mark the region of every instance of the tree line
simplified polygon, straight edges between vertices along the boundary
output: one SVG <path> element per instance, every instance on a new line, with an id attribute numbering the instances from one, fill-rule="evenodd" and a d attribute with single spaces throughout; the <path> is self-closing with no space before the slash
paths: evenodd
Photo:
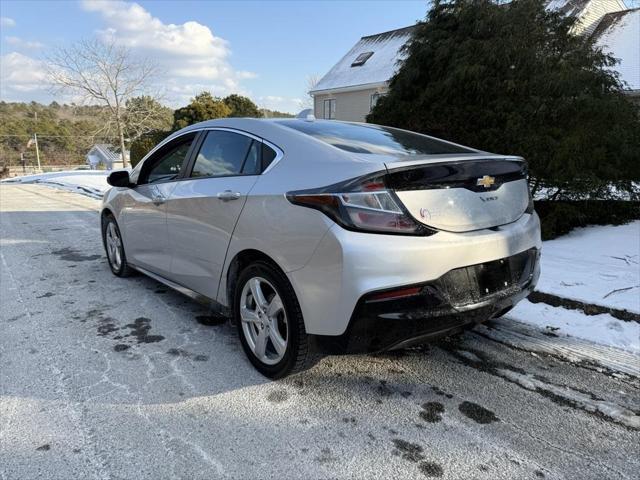
<path id="1" fill-rule="evenodd" d="M 111 113 L 105 105 L 58 104 L 55 100 L 48 105 L 32 102 L 28 103 L 0 101 L 0 167 L 20 164 L 22 153 L 28 165 L 35 163 L 35 151 L 33 145 L 26 147 L 37 132 L 41 160 L 43 165 L 65 165 L 84 164 L 86 152 L 97 142 L 113 145 L 116 151 L 120 150 L 117 132 L 109 126 Z M 291 114 L 260 108 L 247 97 L 233 94 L 223 98 L 214 97 L 208 92 L 203 92 L 195 97 L 187 106 L 174 110 L 165 106 L 150 96 L 133 97 L 125 102 L 123 135 L 126 149 L 131 149 L 131 161 L 135 163 L 156 143 L 150 144 L 150 139 L 162 139 L 175 129 L 207 119 L 232 116 L 271 117 L 287 117 Z"/>
<path id="2" fill-rule="evenodd" d="M 59 162 L 61 153 L 65 164 L 83 161 L 83 156 L 93 143 L 107 143 L 116 146 L 115 150 L 122 153 L 124 166 L 129 167 L 129 159 L 126 153 L 130 148 L 135 154 L 135 162 L 148 150 L 150 139 L 161 139 L 172 131 L 202 120 L 232 116 L 257 116 L 283 114 L 259 109 L 249 98 L 234 94 L 222 98 L 214 97 L 208 92 L 203 92 L 195 97 L 190 104 L 175 111 L 162 104 L 163 95 L 158 89 L 158 66 L 150 59 L 134 55 L 131 49 L 121 45 L 114 38 L 109 40 L 81 40 L 70 45 L 57 47 L 50 52 L 45 63 L 48 81 L 52 91 L 79 98 L 81 106 L 61 106 L 55 102 L 48 106 L 36 104 L 2 104 L 0 127 L 0 162 L 14 164 L 26 155 L 31 156 L 29 139 L 38 134 L 42 148 L 42 163 Z"/>
<path id="3" fill-rule="evenodd" d="M 210 92 L 205 91 L 195 96 L 187 106 L 178 109 L 173 112 L 173 122 L 171 128 L 161 128 L 148 131 L 132 142 L 130 155 L 132 167 L 136 165 L 154 146 L 173 132 L 193 124 L 207 120 L 230 117 L 252 117 L 257 118 L 292 117 L 292 115 L 282 112 L 259 108 L 252 100 L 247 97 L 235 94 L 229 95 L 223 98 L 213 96 Z"/>

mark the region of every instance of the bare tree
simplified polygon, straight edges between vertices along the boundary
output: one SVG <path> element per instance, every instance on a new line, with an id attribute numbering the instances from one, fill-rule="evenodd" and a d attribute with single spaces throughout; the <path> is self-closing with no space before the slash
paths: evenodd
<path id="1" fill-rule="evenodd" d="M 316 74 L 313 74 L 306 77 L 306 86 L 307 86 L 304 99 L 299 102 L 299 106 L 301 110 L 309 108 L 314 108 L 314 98 L 310 91 L 312 91 L 320 80 L 320 76 Z"/>
<path id="2" fill-rule="evenodd" d="M 124 167 L 128 166 L 125 144 L 126 120 L 126 101 L 147 93 L 156 72 L 156 66 L 147 59 L 134 58 L 128 48 L 117 45 L 114 41 L 82 40 L 69 47 L 58 47 L 47 60 L 48 73 L 54 89 L 64 91 L 80 97 L 82 103 L 96 103 L 106 106 L 109 114 L 103 132 L 115 130 L 121 151 Z"/>
<path id="3" fill-rule="evenodd" d="M 126 135 L 131 143 L 144 135 L 157 130 L 170 130 L 173 122 L 173 110 L 162 105 L 157 98 L 146 95 L 132 98 L 126 100 L 126 111 L 124 121 L 126 128 Z"/>

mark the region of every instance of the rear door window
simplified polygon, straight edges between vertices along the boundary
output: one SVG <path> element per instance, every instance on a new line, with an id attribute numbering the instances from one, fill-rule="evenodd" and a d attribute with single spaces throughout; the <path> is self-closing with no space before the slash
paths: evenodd
<path id="1" fill-rule="evenodd" d="M 250 147 L 244 164 L 242 169 L 242 173 L 248 175 L 255 175 L 259 174 L 261 169 L 260 167 L 261 147 L 262 143 L 255 140 L 253 140 Z"/>
<path id="2" fill-rule="evenodd" d="M 277 155 L 276 151 L 267 145 L 263 143 L 262 146 L 262 161 L 261 159 L 262 168 L 263 173 L 269 166 L 273 162 Z"/>
<path id="3" fill-rule="evenodd" d="M 256 165 L 258 160 L 253 157 L 258 154 L 251 155 L 252 149 L 253 139 L 244 135 L 234 132 L 219 130 L 213 130 L 208 132 L 206 137 L 196 157 L 194 165 L 191 173 L 191 178 L 228 176 L 239 175 L 245 173 L 243 169 L 246 159 Z"/>

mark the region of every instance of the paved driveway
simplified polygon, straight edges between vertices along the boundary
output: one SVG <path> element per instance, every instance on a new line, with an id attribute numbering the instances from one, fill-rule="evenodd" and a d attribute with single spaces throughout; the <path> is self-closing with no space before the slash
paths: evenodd
<path id="1" fill-rule="evenodd" d="M 567 361 L 567 354 L 548 354 L 555 339 L 532 334 L 530 343 L 509 341 L 512 323 L 504 319 L 480 330 L 426 347 L 387 355 L 327 358 L 307 373 L 276 382 L 268 381 L 251 368 L 240 347 L 234 330 L 228 323 L 213 325 L 205 308 L 143 276 L 120 280 L 110 274 L 100 241 L 98 201 L 37 185 L 0 185 L 1 272 L 0 285 L 0 479 L 241 478 L 487 478 L 639 478 L 639 385 L 636 378 L 590 364 Z"/>

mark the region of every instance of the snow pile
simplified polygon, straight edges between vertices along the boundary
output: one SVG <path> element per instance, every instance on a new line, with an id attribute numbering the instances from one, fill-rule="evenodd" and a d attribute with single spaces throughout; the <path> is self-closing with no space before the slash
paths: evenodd
<path id="1" fill-rule="evenodd" d="M 589 316 L 578 310 L 566 309 L 562 307 L 555 307 L 541 303 L 534 304 L 527 300 L 523 300 L 512 310 L 505 317 L 523 323 L 536 326 L 551 335 L 564 336 L 569 336 L 586 340 L 598 344 L 622 349 L 640 355 L 640 324 L 633 321 L 623 321 L 615 318 L 608 314 L 595 315 Z"/>
<path id="2" fill-rule="evenodd" d="M 542 272 L 536 290 L 561 297 L 610 308 L 623 309 L 640 314 L 640 220 L 629 224 L 620 226 L 595 226 L 577 229 L 565 236 L 544 242 L 541 263 Z M 569 335 L 603 345 L 612 346 L 640 354 L 640 323 L 620 320 L 608 314 L 588 316 L 581 311 L 549 306 L 543 303 L 532 303 L 524 299 L 507 316 L 520 322 L 534 325 L 557 335 Z"/>
<path id="3" fill-rule="evenodd" d="M 3 180 L 2 183 L 39 183 L 86 195 L 95 198 L 102 198 L 103 194 L 110 188 L 106 180 L 110 172 L 106 171 L 74 170 L 68 171 L 53 172 L 23 176 Z"/>
<path id="4" fill-rule="evenodd" d="M 588 303 L 640 313 L 640 220 L 621 226 L 594 226 L 577 229 L 562 237 L 544 242 L 541 263 L 542 274 L 536 289 L 543 292 Z"/>

